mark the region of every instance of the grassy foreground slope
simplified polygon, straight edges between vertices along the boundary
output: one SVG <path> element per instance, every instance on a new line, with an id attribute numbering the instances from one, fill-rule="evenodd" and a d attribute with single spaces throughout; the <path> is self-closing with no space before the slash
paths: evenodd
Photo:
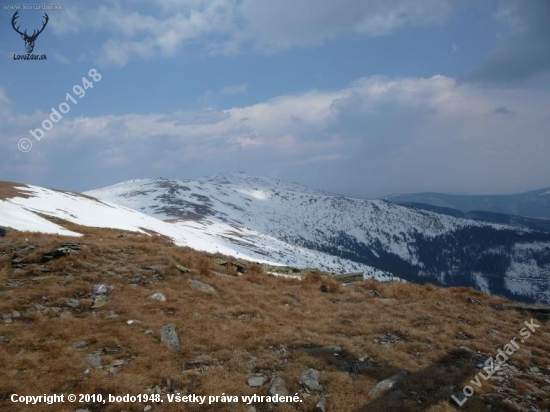
<path id="1" fill-rule="evenodd" d="M 142 411 L 150 405 L 152 411 L 389 411 L 457 411 L 450 398 L 476 377 L 481 364 L 498 353 L 532 319 L 541 326 L 522 344 L 501 369 L 479 387 L 462 409 L 474 411 L 498 410 L 502 411 L 547 410 L 550 400 L 550 323 L 543 313 L 514 309 L 511 302 L 466 288 L 442 288 L 401 283 L 358 282 L 345 285 L 318 271 L 295 273 L 293 277 L 271 276 L 271 268 L 179 247 L 159 237 L 83 227 L 64 222 L 65 228 L 85 234 L 80 239 L 12 231 L 0 239 L 0 410 L 29 411 Z M 124 404 L 75 403 L 28 405 L 12 403 L 9 396 L 53 394 L 162 394 L 164 403 L 139 402 Z M 209 405 L 167 403 L 166 394 L 227 395 L 268 395 L 274 393 L 298 394 L 302 403 L 220 403 Z M 386 391 L 378 383 L 396 374 L 402 378 Z M 161 338 L 161 329 L 173 324 L 178 342 L 166 334 Z"/>

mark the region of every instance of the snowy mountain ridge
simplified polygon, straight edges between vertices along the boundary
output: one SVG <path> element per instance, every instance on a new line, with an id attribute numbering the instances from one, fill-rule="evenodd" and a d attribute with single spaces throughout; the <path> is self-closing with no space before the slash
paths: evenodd
<path id="1" fill-rule="evenodd" d="M 80 234 L 66 229 L 61 225 L 52 222 L 41 215 L 63 219 L 84 226 L 109 228 L 146 233 L 152 232 L 168 237 L 176 244 L 211 253 L 219 253 L 266 264 L 281 265 L 287 262 L 299 267 L 321 266 L 331 271 L 341 271 L 345 272 L 360 271 L 382 280 L 388 280 L 394 277 L 372 267 L 343 259 L 333 263 L 333 257 L 323 252 L 295 246 L 265 234 L 243 229 L 236 233 L 235 228 L 225 223 L 192 220 L 176 224 L 158 219 L 127 207 L 96 199 L 91 196 L 42 188 L 37 186 L 19 184 L 9 185 L 10 196 L 0 196 L 0 225 L 22 231 L 29 231 L 70 236 L 80 236 Z M 291 259 L 283 259 L 282 256 L 291 256 Z M 136 180 L 139 185 L 145 182 Z"/>
<path id="2" fill-rule="evenodd" d="M 145 179 L 130 181 L 88 192 L 86 194 L 141 211 L 148 215 L 172 222 L 178 227 L 195 230 L 215 239 L 223 239 L 250 252 L 292 266 L 313 266 L 336 272 L 362 270 L 366 267 L 375 268 L 376 273 L 390 273 L 405 280 L 452 285 L 470 286 L 522 300 L 550 302 L 550 235 L 514 226 L 469 220 L 396 204 L 383 200 L 369 200 L 349 198 L 309 189 L 297 184 L 234 173 L 195 180 Z M 324 253 L 325 260 L 315 261 L 306 251 Z"/>

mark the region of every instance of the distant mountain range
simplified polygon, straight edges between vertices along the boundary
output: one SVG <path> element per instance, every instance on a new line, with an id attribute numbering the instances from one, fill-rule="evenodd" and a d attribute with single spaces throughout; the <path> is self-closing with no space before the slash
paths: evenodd
<path id="1" fill-rule="evenodd" d="M 64 229 L 62 219 L 85 226 L 114 228 L 125 231 L 154 232 L 168 237 L 177 244 L 212 253 L 220 253 L 254 261 L 303 268 L 316 268 L 335 273 L 359 273 L 382 280 L 400 279 L 420 283 L 432 283 L 445 286 L 470 286 L 490 293 L 528 302 L 550 303 L 550 233 L 499 223 L 492 223 L 455 216 L 456 212 L 428 210 L 417 207 L 400 205 L 384 200 L 366 200 L 336 196 L 284 181 L 234 174 L 194 180 L 145 179 L 129 181 L 82 194 L 59 191 L 21 184 L 0 183 L 0 226 L 21 230 L 79 236 L 75 228 Z"/>
<path id="2" fill-rule="evenodd" d="M 192 228 L 214 242 L 220 239 L 248 251 L 248 255 L 259 256 L 288 265 L 314 267 L 335 272 L 363 270 L 370 275 L 388 274 L 413 282 L 428 282 L 449 286 L 469 286 L 522 301 L 550 303 L 550 234 L 501 223 L 491 223 L 379 200 L 356 199 L 327 194 L 292 183 L 240 174 L 234 174 L 196 180 L 147 179 L 130 181 L 88 192 L 86 194 L 134 209 L 184 228 Z"/>
<path id="3" fill-rule="evenodd" d="M 550 233 L 550 219 L 539 219 L 486 211 L 476 211 L 462 212 L 455 209 L 437 206 L 421 203 L 414 203 L 404 202 L 399 204 L 424 210 L 432 211 L 438 213 L 461 218 L 487 222 L 507 224 L 507 225 L 518 226 L 534 230 L 542 231 Z"/>
<path id="4" fill-rule="evenodd" d="M 455 209 L 462 212 L 474 212 L 481 211 L 490 212 L 541 219 L 550 219 L 550 188 L 542 189 L 518 194 L 508 195 L 456 195 L 426 192 L 427 193 L 397 194 L 384 197 L 384 199 L 397 203 L 418 204 L 425 204 L 439 207 Z"/>

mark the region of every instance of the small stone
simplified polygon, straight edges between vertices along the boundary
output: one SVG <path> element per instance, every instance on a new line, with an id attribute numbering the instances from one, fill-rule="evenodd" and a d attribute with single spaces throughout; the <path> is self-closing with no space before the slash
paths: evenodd
<path id="1" fill-rule="evenodd" d="M 161 332 L 161 342 L 166 344 L 169 348 L 174 349 L 179 349 L 179 340 L 175 328 L 175 324 L 170 324 L 162 327 Z"/>
<path id="2" fill-rule="evenodd" d="M 126 362 L 125 360 L 119 359 L 112 361 L 112 362 L 110 366 L 115 367 L 119 367 L 125 364 Z"/>
<path id="3" fill-rule="evenodd" d="M 112 286 L 105 284 L 97 284 L 92 286 L 92 294 L 93 296 L 104 295 L 108 294 L 113 288 Z"/>
<path id="4" fill-rule="evenodd" d="M 408 374 L 406 371 L 401 371 L 396 374 L 378 383 L 369 393 L 370 396 L 376 396 L 380 394 L 385 392 L 393 387 Z"/>
<path id="5" fill-rule="evenodd" d="M 316 410 L 318 410 L 322 412 L 326 412 L 326 397 L 328 396 L 323 394 L 315 406 Z"/>
<path id="6" fill-rule="evenodd" d="M 96 369 L 100 369 L 102 368 L 101 361 L 101 357 L 99 354 L 95 353 L 89 353 L 85 355 L 85 359 L 87 363 L 91 366 Z"/>
<path id="7" fill-rule="evenodd" d="M 164 294 L 157 292 L 149 296 L 150 298 L 151 299 L 162 302 L 166 302 L 166 298 Z"/>
<path id="8" fill-rule="evenodd" d="M 277 376 L 273 378 L 271 382 L 271 386 L 269 392 L 271 396 L 279 395 L 280 396 L 288 396 L 288 391 L 286 387 L 286 382 L 280 377 Z"/>
<path id="9" fill-rule="evenodd" d="M 143 410 L 144 412 L 148 412 L 152 410 L 152 406 L 150 405 L 146 405 L 148 406 L 145 406 Z"/>
<path id="10" fill-rule="evenodd" d="M 228 261 L 225 259 L 218 257 L 214 257 L 214 259 L 213 259 L 216 264 L 224 266 L 225 265 L 227 265 Z"/>
<path id="11" fill-rule="evenodd" d="M 48 311 L 48 307 L 45 306 L 41 304 L 35 304 L 35 307 L 36 311 L 40 312 L 44 312 Z"/>
<path id="12" fill-rule="evenodd" d="M 98 309 L 105 306 L 109 304 L 110 300 L 108 296 L 104 295 L 99 295 L 95 297 L 92 307 L 92 309 Z"/>
<path id="13" fill-rule="evenodd" d="M 187 363 L 188 366 L 192 366 L 194 367 L 206 365 L 212 362 L 212 360 L 211 356 L 207 355 L 199 355 L 193 359 L 188 362 Z"/>
<path id="14" fill-rule="evenodd" d="M 312 392 L 321 391 L 322 387 L 319 383 L 319 379 L 321 372 L 317 370 L 310 368 L 301 374 L 299 382 L 304 388 L 308 392 Z"/>
<path id="15" fill-rule="evenodd" d="M 211 294 L 216 294 L 217 292 L 215 288 L 210 285 L 200 281 L 192 279 L 187 280 L 191 286 L 196 289 L 203 292 Z"/>
<path id="16" fill-rule="evenodd" d="M 21 313 L 20 312 L 16 310 L 12 310 L 12 318 L 19 318 L 21 317 Z"/>
<path id="17" fill-rule="evenodd" d="M 76 299 L 70 298 L 66 298 L 65 300 L 65 304 L 70 307 L 74 309 L 78 308 L 80 304 L 78 300 Z"/>
<path id="18" fill-rule="evenodd" d="M 131 319 L 126 322 L 129 325 L 140 323 L 142 323 L 141 321 L 133 319 Z"/>
<path id="19" fill-rule="evenodd" d="M 175 267 L 182 273 L 187 273 L 191 271 L 190 269 L 184 266 L 179 264 L 175 264 Z"/>
<path id="20" fill-rule="evenodd" d="M 257 376 L 249 378 L 247 382 L 248 386 L 253 387 L 259 387 L 263 385 L 267 380 L 268 379 L 262 376 Z"/>
<path id="21" fill-rule="evenodd" d="M 80 340 L 80 341 L 75 342 L 72 347 L 75 349 L 81 349 L 87 346 L 88 346 L 88 342 L 84 340 Z"/>

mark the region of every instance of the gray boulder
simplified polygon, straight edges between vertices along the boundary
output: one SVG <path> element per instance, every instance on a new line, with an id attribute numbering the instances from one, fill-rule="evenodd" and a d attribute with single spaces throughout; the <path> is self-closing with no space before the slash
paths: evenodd
<path id="1" fill-rule="evenodd" d="M 217 293 L 216 289 L 212 286 L 203 282 L 197 280 L 191 279 L 187 281 L 189 282 L 189 284 L 194 288 L 200 291 L 211 294 L 215 294 Z"/>
<path id="2" fill-rule="evenodd" d="M 259 387 L 263 385 L 267 380 L 265 377 L 261 376 L 256 376 L 248 379 L 247 383 L 249 387 Z"/>
<path id="3" fill-rule="evenodd" d="M 162 327 L 160 337 L 162 343 L 166 344 L 169 348 L 174 349 L 179 349 L 179 341 L 178 336 L 176 332 L 174 324 L 170 324 Z"/>

